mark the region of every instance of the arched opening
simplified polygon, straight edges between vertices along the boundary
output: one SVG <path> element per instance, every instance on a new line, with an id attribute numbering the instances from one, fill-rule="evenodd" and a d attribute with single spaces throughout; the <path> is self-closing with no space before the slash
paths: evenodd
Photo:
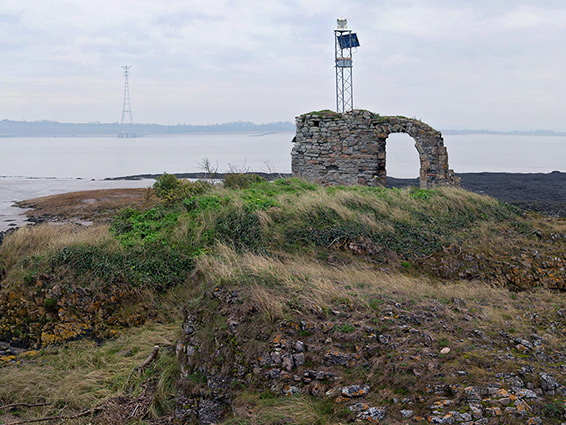
<path id="1" fill-rule="evenodd" d="M 397 179 L 412 179 L 411 185 L 419 185 L 420 166 L 421 168 L 419 154 L 415 146 L 415 140 L 407 134 L 403 133 L 393 133 L 388 136 L 386 143 L 386 168 L 388 180 L 388 186 Z"/>

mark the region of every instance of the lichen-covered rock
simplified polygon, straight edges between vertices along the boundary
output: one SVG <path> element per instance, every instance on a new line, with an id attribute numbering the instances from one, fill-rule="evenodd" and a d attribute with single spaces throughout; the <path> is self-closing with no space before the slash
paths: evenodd
<path id="1" fill-rule="evenodd" d="M 386 409 L 377 407 L 369 407 L 368 409 L 360 412 L 356 417 L 356 419 L 366 422 L 378 422 L 383 420 L 386 416 Z"/>
<path id="2" fill-rule="evenodd" d="M 40 275 L 31 285 L 22 284 L 12 289 L 0 289 L 0 340 L 9 342 L 12 346 L 37 348 L 57 344 L 91 335 L 96 337 L 111 336 L 109 331 L 107 335 L 105 330 L 113 327 L 141 326 L 155 311 L 151 306 L 139 300 L 139 291 L 126 284 L 117 282 L 103 289 L 93 288 L 84 288 L 67 284 L 54 284 L 49 276 Z"/>
<path id="3" fill-rule="evenodd" d="M 350 398 L 361 397 L 368 394 L 370 387 L 367 385 L 352 385 L 350 386 L 343 387 L 342 386 L 341 391 L 342 396 Z"/>

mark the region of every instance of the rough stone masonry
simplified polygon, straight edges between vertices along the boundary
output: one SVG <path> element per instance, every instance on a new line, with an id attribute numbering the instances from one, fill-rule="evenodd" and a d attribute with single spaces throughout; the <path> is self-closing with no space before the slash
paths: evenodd
<path id="1" fill-rule="evenodd" d="M 448 166 L 448 154 L 443 142 L 442 134 L 419 120 L 398 116 L 385 116 L 362 110 L 355 110 L 345 113 L 337 113 L 330 111 L 323 111 L 307 113 L 296 118 L 296 134 L 292 154 L 292 170 L 294 175 L 326 185 L 351 185 L 384 186 L 386 182 L 386 138 L 392 133 L 406 133 L 414 139 L 420 160 L 420 188 L 430 188 L 440 186 L 460 186 L 460 180 Z"/>

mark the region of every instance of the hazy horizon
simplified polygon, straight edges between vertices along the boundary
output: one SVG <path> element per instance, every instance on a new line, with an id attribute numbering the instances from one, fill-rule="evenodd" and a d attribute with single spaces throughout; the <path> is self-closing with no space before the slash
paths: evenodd
<path id="1" fill-rule="evenodd" d="M 292 121 L 296 116 L 309 111 L 335 108 L 334 32 L 337 17 L 346 16 L 349 28 L 358 33 L 361 45 L 354 55 L 354 106 L 385 115 L 414 116 L 436 128 L 451 129 L 473 128 L 566 130 L 562 114 L 566 104 L 566 82 L 563 76 L 566 63 L 566 4 L 558 0 L 501 2 L 493 0 L 464 1 L 428 0 L 353 0 L 347 3 L 334 0 L 275 0 L 266 2 L 217 0 L 203 3 L 192 0 L 174 0 L 164 3 L 153 0 L 116 2 L 101 0 L 94 3 L 62 0 L 56 6 L 45 0 L 4 0 L 0 6 L 0 28 L 3 65 L 0 71 L 0 119 L 32 121 L 43 119 L 63 122 L 120 121 L 123 91 L 122 65 L 131 65 L 130 85 L 132 113 L 136 122 L 212 124 L 216 122 L 252 121 L 257 122 Z"/>
<path id="2" fill-rule="evenodd" d="M 153 122 L 142 123 L 136 122 L 132 126 L 151 128 L 184 128 L 194 131 L 209 129 L 215 131 L 223 128 L 227 131 L 242 131 L 246 130 L 253 131 L 293 131 L 295 128 L 295 123 L 290 121 L 278 121 L 263 123 L 258 123 L 247 120 L 223 122 L 217 122 L 210 124 L 188 123 L 177 123 L 165 124 Z M 511 134 L 541 136 L 552 136 L 556 135 L 560 136 L 566 134 L 566 131 L 557 131 L 553 129 L 546 129 L 536 128 L 519 130 L 513 128 L 497 130 L 486 128 L 455 128 L 451 129 L 437 129 L 446 134 L 482 133 L 495 134 Z M 80 122 L 63 122 L 52 120 L 41 119 L 33 121 L 28 121 L 0 119 L 0 137 L 2 137 L 3 126 L 7 123 L 24 126 L 22 127 L 27 128 L 36 125 L 56 126 L 71 127 L 75 126 L 80 127 L 92 126 L 106 127 L 110 130 L 116 128 L 123 128 L 119 121 L 109 122 L 92 121 Z"/>
<path id="3" fill-rule="evenodd" d="M 566 58 L 566 3 L 556 0 L 479 1 L 355 0 L 346 3 L 333 0 L 275 0 L 267 2 L 216 0 L 204 3 L 191 0 L 174 0 L 164 3 L 153 0 L 116 2 L 101 0 L 94 3 L 61 0 L 56 7 L 46 0 L 5 0 L 0 7 L 0 33 L 4 41 L 0 46 L 3 63 L 0 73 L 0 119 L 32 121 L 42 119 L 64 122 L 117 122 L 121 117 L 123 89 L 122 65 L 131 65 L 130 85 L 132 110 L 135 122 L 177 123 L 188 122 L 207 124 L 250 120 L 256 122 L 293 121 L 294 117 L 311 110 L 335 109 L 334 33 L 337 17 L 346 16 L 349 28 L 358 33 L 361 46 L 354 55 L 354 106 L 385 115 L 415 116 L 437 129 L 486 128 L 495 130 L 545 128 L 565 132 L 566 124 L 561 116 L 566 102 L 566 82 L 563 77 Z"/>

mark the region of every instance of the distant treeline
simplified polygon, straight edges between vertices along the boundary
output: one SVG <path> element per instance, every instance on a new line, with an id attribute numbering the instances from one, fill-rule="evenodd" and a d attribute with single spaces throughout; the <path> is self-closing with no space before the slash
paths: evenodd
<path id="1" fill-rule="evenodd" d="M 42 136 L 46 137 L 55 136 L 63 137 L 84 136 L 116 136 L 122 132 L 135 134 L 139 137 L 146 135 L 170 135 L 196 133 L 262 132 L 272 132 L 295 131 L 295 123 L 287 122 L 276 122 L 264 124 L 258 124 L 243 121 L 206 125 L 197 125 L 179 124 L 175 125 L 145 124 L 122 125 L 118 123 L 101 123 L 97 122 L 85 123 L 62 123 L 48 120 L 36 121 L 22 121 L 0 120 L 0 137 L 31 137 Z M 566 132 L 557 132 L 550 130 L 519 131 L 515 130 L 506 131 L 480 130 L 442 130 L 442 134 L 449 135 L 484 134 L 503 135 L 552 136 L 566 136 Z"/>
<path id="2" fill-rule="evenodd" d="M 277 122 L 265 124 L 257 124 L 250 122 L 235 122 L 207 125 L 189 125 L 185 124 L 171 125 L 149 124 L 136 124 L 124 126 L 118 123 L 63 123 L 45 120 L 39 121 L 22 121 L 0 120 L 0 137 L 16 137 L 55 136 L 67 137 L 78 136 L 117 136 L 120 132 L 134 133 L 139 137 L 145 135 L 170 135 L 192 133 L 218 133 L 241 132 L 269 132 L 294 131 L 295 127 L 292 122 Z"/>
<path id="3" fill-rule="evenodd" d="M 478 134 L 508 135 L 542 136 L 566 136 L 566 132 L 557 132 L 550 130 L 529 130 L 525 131 L 515 130 L 504 131 L 486 130 L 485 129 L 479 130 L 471 130 L 467 129 L 465 130 L 440 130 L 445 135 L 455 135 Z"/>

